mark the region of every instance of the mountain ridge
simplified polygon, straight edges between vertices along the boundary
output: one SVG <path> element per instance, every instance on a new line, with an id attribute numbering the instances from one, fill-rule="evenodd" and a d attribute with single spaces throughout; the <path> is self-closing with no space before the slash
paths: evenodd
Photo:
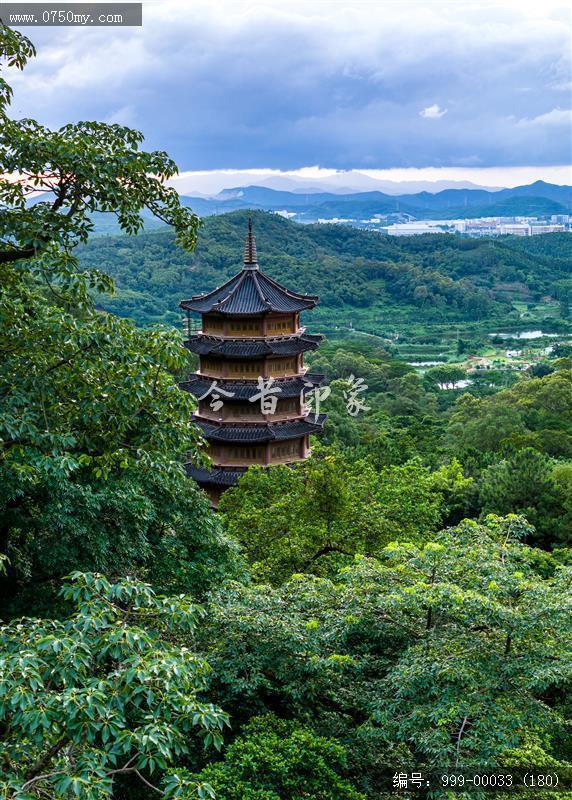
<path id="1" fill-rule="evenodd" d="M 243 208 L 288 212 L 296 215 L 298 221 L 309 222 L 337 217 L 346 218 L 403 213 L 421 219 L 430 217 L 444 219 L 457 217 L 461 218 L 483 216 L 510 216 L 514 214 L 525 216 L 567 214 L 572 211 L 572 187 L 537 181 L 531 184 L 491 191 L 483 189 L 444 189 L 434 194 L 427 191 L 412 194 L 392 195 L 376 190 L 343 194 L 328 192 L 293 192 L 255 185 L 241 186 L 225 189 L 210 198 L 181 195 L 181 201 L 203 217 Z"/>

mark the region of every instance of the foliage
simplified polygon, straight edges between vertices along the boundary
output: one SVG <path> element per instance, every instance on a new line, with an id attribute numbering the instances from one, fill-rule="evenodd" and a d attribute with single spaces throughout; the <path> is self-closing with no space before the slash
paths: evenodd
<path id="1" fill-rule="evenodd" d="M 572 527 L 572 505 L 570 501 L 570 493 L 564 487 L 564 474 L 562 470 L 554 475 L 554 465 L 548 457 L 532 448 L 525 448 L 514 453 L 510 457 L 488 467 L 483 473 L 480 484 L 480 491 L 483 513 L 492 512 L 499 514 L 520 513 L 526 517 L 536 530 L 533 540 L 540 545 L 547 546 L 551 543 L 569 544 Z M 561 482 L 556 478 L 561 474 Z"/>
<path id="2" fill-rule="evenodd" d="M 2 724 L 0 754 L 3 770 L 0 785 L 6 797 L 20 800 L 40 796 L 98 798 L 112 797 L 118 780 L 132 774 L 148 786 L 169 766 L 204 741 L 204 745 L 220 748 L 227 715 L 214 705 L 200 698 L 207 685 L 207 663 L 179 642 L 183 633 L 194 629 L 203 611 L 184 597 L 165 597 L 154 594 L 150 587 L 127 578 L 111 584 L 101 575 L 75 573 L 63 589 L 63 596 L 75 605 L 75 614 L 61 621 L 22 618 L 0 629 L 0 720 Z"/>
<path id="3" fill-rule="evenodd" d="M 311 728 L 303 727 L 297 723 L 278 719 L 272 714 L 252 719 L 243 729 L 240 736 L 225 750 L 224 761 L 211 764 L 195 777 L 197 781 L 206 783 L 212 787 L 218 800 L 288 800 L 302 796 L 311 800 L 365 800 L 364 795 L 360 794 L 341 774 L 347 769 L 347 754 L 341 745 L 316 734 Z"/>
<path id="4" fill-rule="evenodd" d="M 383 468 L 378 472 L 368 460 L 356 461 L 350 465 L 336 454 L 317 454 L 294 469 L 284 466 L 250 469 L 237 485 L 223 495 L 219 508 L 229 535 L 241 542 L 256 574 L 264 580 L 282 581 L 295 572 L 332 570 L 356 554 L 375 555 L 391 540 L 423 541 L 436 531 L 447 508 L 444 493 L 461 498 L 472 481 L 464 479 L 458 463 L 434 473 L 417 462 Z"/>
<path id="5" fill-rule="evenodd" d="M 510 389 L 496 393 L 490 397 L 476 398 L 468 394 L 460 398 L 452 413 L 449 425 L 449 435 L 452 446 L 457 449 L 472 448 L 482 451 L 498 452 L 506 445 L 521 447 L 531 446 L 555 456 L 572 457 L 572 405 L 570 401 L 572 390 L 572 371 L 564 367 L 544 377 L 521 380 Z"/>
<path id="6" fill-rule="evenodd" d="M 570 675 L 572 573 L 545 553 L 541 573 L 536 550 L 521 543 L 530 526 L 521 517 L 489 517 L 484 526 L 471 521 L 441 532 L 423 546 L 392 543 L 375 560 L 359 557 L 333 580 L 311 576 L 297 576 L 277 590 L 267 586 L 229 587 L 214 598 L 202 639 L 213 667 L 215 696 L 236 715 L 277 711 L 311 723 L 323 735 L 334 735 L 347 745 L 351 781 L 377 798 L 389 765 L 494 766 L 533 740 L 545 755 L 567 760 L 566 706 L 563 697 Z"/>
<path id="7" fill-rule="evenodd" d="M 50 133 L 30 120 L 15 122 L 7 118 L 9 91 L 5 83 L 0 140 L 0 258 L 3 288 L 0 308 L 0 551 L 10 556 L 9 576 L 1 588 L 12 599 L 17 590 L 34 585 L 34 597 L 22 598 L 22 604 L 38 608 L 62 576 L 73 569 L 121 574 L 135 571 L 169 590 L 205 591 L 229 564 L 231 552 L 199 491 L 186 479 L 181 463 L 186 454 L 200 460 L 199 437 L 190 420 L 192 405 L 188 395 L 178 389 L 176 375 L 188 367 L 180 336 L 171 329 L 140 330 L 131 322 L 94 310 L 89 288 L 110 289 L 110 279 L 96 271 L 79 272 L 72 247 L 90 232 L 89 212 L 100 206 L 116 211 L 125 230 L 137 230 L 137 214 L 143 204 L 173 224 L 183 245 L 193 244 L 197 221 L 187 210 L 179 209 L 174 193 L 163 184 L 175 167 L 164 155 L 139 152 L 140 134 L 110 126 L 83 123 Z M 0 45 L 9 62 L 21 67 L 34 50 L 26 38 L 2 25 Z M 26 195 L 32 190 L 51 190 L 54 200 L 28 204 Z"/>
<path id="8" fill-rule="evenodd" d="M 131 322 L 100 314 L 78 315 L 48 302 L 28 274 L 10 268 L 11 278 L 0 302 L 0 347 L 5 355 L 0 365 L 0 382 L 4 388 L 0 398 L 0 523 L 3 551 L 11 555 L 11 577 L 21 583 L 54 580 L 73 569 L 96 570 L 119 574 L 148 565 L 169 575 L 162 556 L 179 549 L 183 567 L 162 586 L 178 589 L 206 585 L 205 568 L 201 581 L 186 581 L 184 571 L 197 577 L 196 556 L 211 563 L 216 549 L 224 562 L 225 546 L 205 502 L 184 474 L 179 462 L 187 451 L 198 453 L 198 436 L 190 421 L 192 407 L 187 395 L 179 390 L 172 375 L 186 364 L 178 335 L 166 330 L 140 331 Z"/>
<path id="9" fill-rule="evenodd" d="M 0 79 L 0 264 L 0 568 L 6 620 L 25 609 L 28 616 L 0 627 L 0 787 L 13 800 L 41 798 L 169 797 L 268 800 L 385 798 L 388 772 L 396 767 L 537 765 L 572 770 L 570 732 L 572 464 L 571 363 L 565 344 L 523 375 L 501 369 L 472 374 L 468 390 L 452 388 L 466 372 L 450 363 L 419 371 L 397 358 L 442 360 L 443 341 L 451 362 L 462 352 L 488 352 L 491 319 L 506 321 L 512 300 L 569 299 L 568 235 L 483 242 L 445 235 L 397 240 L 339 226 L 296 226 L 275 215 L 255 215 L 263 268 L 288 285 L 323 296 L 312 322 L 337 335 L 307 359 L 330 383 L 325 440 L 302 465 L 251 469 L 222 499 L 219 517 L 183 471 L 185 457 L 201 462 L 201 441 L 190 422 L 192 404 L 176 383 L 191 368 L 177 332 L 163 328 L 140 329 L 103 311 L 113 309 L 140 322 L 181 322 L 175 308 L 182 296 L 211 288 L 235 272 L 246 225 L 243 213 L 208 219 L 194 256 L 174 247 L 194 245 L 198 220 L 165 184 L 177 168 L 164 153 L 143 153 L 140 134 L 119 126 L 82 122 L 50 132 L 32 120 L 13 121 L 7 114 L 12 89 Z M 94 224 L 112 212 L 125 232 L 135 233 L 152 213 L 175 231 L 85 242 Z M 1 55 L 8 66 L 22 69 L 35 50 L 25 36 L 1 26 Z M 368 409 L 355 418 L 346 412 L 350 376 L 364 379 Z M 219 756 L 222 730 L 232 718 L 232 741 Z M 53 596 L 67 572 L 73 573 L 57 600 Z M 250 578 L 237 552 L 241 546 L 250 565 Z M 413 333 L 393 333 L 405 319 Z M 337 328 L 353 329 L 340 344 Z"/>
<path id="10" fill-rule="evenodd" d="M 290 287 L 320 295 L 320 306 L 311 314 L 311 324 L 328 333 L 343 325 L 363 320 L 364 329 L 382 336 L 395 329 L 396 320 L 464 321 L 497 318 L 505 325 L 510 306 L 507 302 L 507 281 L 515 287 L 511 299 L 521 298 L 522 291 L 549 295 L 556 280 L 567 278 L 569 245 L 566 234 L 533 237 L 550 241 L 551 253 L 549 259 L 514 237 L 506 240 L 466 240 L 451 236 L 389 237 L 340 225 L 301 225 L 264 212 L 253 212 L 261 267 L 276 279 Z M 80 249 L 80 262 L 86 266 L 95 262 L 118 283 L 117 297 L 101 300 L 108 309 L 142 323 L 163 322 L 179 325 L 178 304 L 182 298 L 215 288 L 238 271 L 246 226 L 246 212 L 242 211 L 205 218 L 195 253 L 191 256 L 174 247 L 174 236 L 167 231 L 152 231 L 130 239 L 116 236 L 98 237 Z"/>

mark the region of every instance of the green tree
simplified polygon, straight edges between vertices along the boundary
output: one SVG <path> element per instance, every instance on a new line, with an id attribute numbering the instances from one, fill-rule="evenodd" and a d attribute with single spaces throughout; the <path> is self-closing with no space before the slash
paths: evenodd
<path id="1" fill-rule="evenodd" d="M 554 464 L 547 456 L 531 448 L 525 448 L 486 469 L 482 476 L 480 484 L 480 496 L 483 512 L 500 514 L 517 513 L 524 515 L 534 526 L 536 531 L 531 541 L 546 547 L 556 544 L 569 544 L 572 539 L 572 518 L 566 504 L 567 493 L 554 476 Z M 560 475 L 565 475 L 561 469 Z"/>
<path id="2" fill-rule="evenodd" d="M 489 518 L 486 529 L 469 522 L 439 536 L 418 555 L 396 546 L 394 565 L 404 565 L 417 589 L 400 596 L 395 608 L 411 622 L 410 612 L 425 618 L 425 632 L 417 642 L 412 642 L 388 674 L 376 717 L 399 741 L 408 742 L 418 756 L 433 763 L 459 765 L 501 763 L 511 752 L 531 742 L 546 743 L 564 734 L 565 708 L 549 697 L 565 684 L 569 664 L 571 635 L 570 620 L 570 570 L 557 570 L 553 578 L 540 580 L 534 572 L 535 552 L 518 544 L 527 527 L 517 517 Z"/>
<path id="3" fill-rule="evenodd" d="M 192 402 L 176 385 L 176 375 L 188 367 L 180 336 L 170 329 L 139 330 L 131 323 L 95 310 L 90 290 L 112 290 L 111 279 L 96 270 L 79 270 L 74 246 L 86 239 L 92 227 L 91 216 L 97 210 L 115 212 L 123 231 L 137 232 L 143 207 L 173 226 L 181 245 L 191 247 L 196 239 L 197 217 L 179 205 L 178 195 L 164 183 L 177 169 L 165 154 L 140 151 L 141 134 L 115 125 L 81 123 L 50 132 L 31 120 L 13 121 L 7 116 L 11 90 L 3 78 L 0 87 L 0 258 L 3 288 L 0 306 L 0 551 L 10 556 L 9 576 L 1 588 L 9 597 L 24 586 L 34 585 L 34 602 L 39 602 L 38 585 L 57 580 L 72 569 L 118 573 L 135 571 L 172 590 L 207 588 L 207 567 L 230 552 L 204 501 L 181 467 L 185 453 L 200 459 L 199 438 L 190 421 Z M 21 69 L 35 50 L 27 38 L 0 24 L 0 60 Z M 31 193 L 40 192 L 40 202 L 28 203 Z"/>
<path id="4" fill-rule="evenodd" d="M 482 525 L 469 521 L 440 532 L 422 546 L 397 542 L 387 546 L 377 559 L 358 557 L 332 580 L 299 574 L 276 590 L 266 586 L 228 586 L 215 597 L 200 640 L 213 668 L 213 691 L 218 702 L 238 716 L 279 709 L 281 714 L 307 720 L 322 734 L 345 742 L 348 751 L 348 777 L 356 787 L 367 786 L 368 796 L 379 798 L 388 766 L 402 764 L 494 767 L 518 759 L 525 764 L 527 750 L 541 763 L 552 758 L 569 761 L 569 705 L 566 700 L 572 637 L 572 569 L 559 566 L 557 559 L 523 543 L 531 528 L 523 518 L 512 515 L 506 518 L 488 517 Z"/>
<path id="5" fill-rule="evenodd" d="M 0 301 L 0 347 L 4 354 L 0 367 L 0 550 L 11 557 L 10 579 L 3 588 L 11 594 L 24 585 L 55 580 L 75 568 L 117 573 L 154 568 L 168 576 L 162 557 L 179 549 L 181 565 L 197 563 L 201 557 L 212 562 L 217 551 L 223 561 L 230 552 L 220 537 L 220 529 L 199 492 L 186 478 L 181 462 L 188 451 L 200 459 L 198 434 L 191 424 L 192 405 L 188 396 L 178 389 L 173 373 L 185 368 L 185 358 L 179 335 L 167 330 L 141 331 L 128 321 L 95 313 L 77 315 L 47 302 L 41 289 L 11 266 L 12 279 Z M 204 581 L 169 587 L 176 590 L 198 588 Z"/>
<path id="6" fill-rule="evenodd" d="M 569 456 L 572 451 L 572 405 L 570 401 L 572 390 L 572 372 L 566 363 L 560 365 L 557 370 L 546 376 L 533 378 L 523 377 L 512 387 L 488 397 L 476 398 L 466 393 L 458 401 L 452 411 L 448 427 L 448 439 L 454 451 L 473 448 L 482 452 L 500 452 L 507 446 L 523 448 L 532 445 L 554 456 Z"/>
<path id="7" fill-rule="evenodd" d="M 461 508 L 470 482 L 463 478 L 459 464 L 448 465 L 433 473 L 418 461 L 376 470 L 368 459 L 348 463 L 339 453 L 322 450 L 298 467 L 251 468 L 236 486 L 223 495 L 219 507 L 228 535 L 241 543 L 257 576 L 272 582 L 281 582 L 295 572 L 313 571 L 329 574 L 357 554 L 375 555 L 391 540 L 423 541 L 437 530 L 444 515 L 456 505 Z"/>
<path id="8" fill-rule="evenodd" d="M 142 786 L 158 788 L 168 766 L 203 746 L 220 748 L 228 716 L 216 706 L 200 698 L 207 687 L 208 664 L 181 644 L 180 635 L 193 630 L 204 611 L 184 597 L 157 596 L 147 585 L 125 578 L 112 585 L 101 575 L 75 573 L 63 589 L 63 597 L 75 605 L 75 613 L 61 621 L 35 619 L 16 620 L 0 629 L 0 762 L 2 766 L 0 785 L 5 798 L 74 796 L 94 800 L 113 796 L 118 782 L 127 776 L 139 778 Z M 207 796 L 208 789 L 197 780 L 184 784 L 188 796 Z"/>
<path id="9" fill-rule="evenodd" d="M 427 370 L 424 376 L 424 381 L 430 386 L 442 386 L 454 388 L 455 385 L 466 377 L 465 370 L 458 366 L 445 364 L 433 367 Z"/>
<path id="10" fill-rule="evenodd" d="M 193 778 L 199 783 L 206 783 L 212 787 L 216 795 L 216 800 L 291 800 L 302 797 L 312 800 L 365 800 L 365 796 L 357 791 L 343 775 L 347 770 L 347 753 L 339 743 L 318 735 L 310 728 L 304 727 L 298 723 L 279 719 L 272 715 L 252 719 L 244 728 L 240 736 L 225 750 L 223 762 L 210 764 Z"/>

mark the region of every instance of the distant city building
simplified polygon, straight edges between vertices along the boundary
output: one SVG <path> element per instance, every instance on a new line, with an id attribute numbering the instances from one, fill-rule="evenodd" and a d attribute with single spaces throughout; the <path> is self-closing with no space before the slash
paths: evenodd
<path id="1" fill-rule="evenodd" d="M 541 219 L 535 216 L 506 216 L 453 219 L 416 219 L 402 211 L 388 214 L 374 214 L 368 218 L 334 217 L 322 217 L 316 221 L 321 224 L 343 224 L 375 231 L 388 236 L 411 236 L 432 233 L 446 233 L 470 237 L 494 237 L 506 235 L 528 236 L 552 233 L 572 232 L 572 215 L 559 214 Z M 275 213 L 297 219 L 301 222 L 310 222 L 315 220 L 307 219 L 294 212 L 279 211 Z"/>
<path id="2" fill-rule="evenodd" d="M 527 236 L 531 235 L 531 225 L 520 222 L 519 223 L 505 224 L 500 224 L 498 232 L 502 235 L 510 235 Z"/>
<path id="3" fill-rule="evenodd" d="M 563 232 L 567 231 L 564 224 L 535 224 L 531 226 L 531 235 L 536 235 L 548 233 Z"/>
<path id="4" fill-rule="evenodd" d="M 381 229 L 385 233 L 391 236 L 402 236 L 419 235 L 429 233 L 444 233 L 448 232 L 449 225 L 447 221 L 438 221 L 437 223 L 433 221 L 420 221 L 416 222 L 410 222 L 393 224 Z"/>

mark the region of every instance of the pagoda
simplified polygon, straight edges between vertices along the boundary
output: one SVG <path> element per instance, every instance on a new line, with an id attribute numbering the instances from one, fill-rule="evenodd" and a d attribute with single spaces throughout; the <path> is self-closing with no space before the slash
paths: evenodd
<path id="1" fill-rule="evenodd" d="M 184 346 L 199 356 L 199 370 L 180 386 L 197 397 L 198 405 L 194 418 L 208 444 L 207 451 L 213 466 L 207 469 L 187 463 L 187 474 L 206 490 L 215 506 L 222 492 L 234 484 L 250 465 L 292 464 L 307 458 L 310 452 L 309 436 L 323 429 L 325 415 L 311 413 L 305 397 L 320 385 L 325 376 L 311 373 L 304 367 L 303 354 L 318 347 L 322 337 L 308 334 L 300 322 L 300 312 L 313 308 L 319 297 L 299 294 L 282 286 L 259 269 L 251 218 L 249 218 L 243 267 L 235 276 L 213 291 L 181 302 L 179 306 L 187 312 L 187 339 Z M 191 312 L 201 315 L 200 329 L 192 331 Z"/>

